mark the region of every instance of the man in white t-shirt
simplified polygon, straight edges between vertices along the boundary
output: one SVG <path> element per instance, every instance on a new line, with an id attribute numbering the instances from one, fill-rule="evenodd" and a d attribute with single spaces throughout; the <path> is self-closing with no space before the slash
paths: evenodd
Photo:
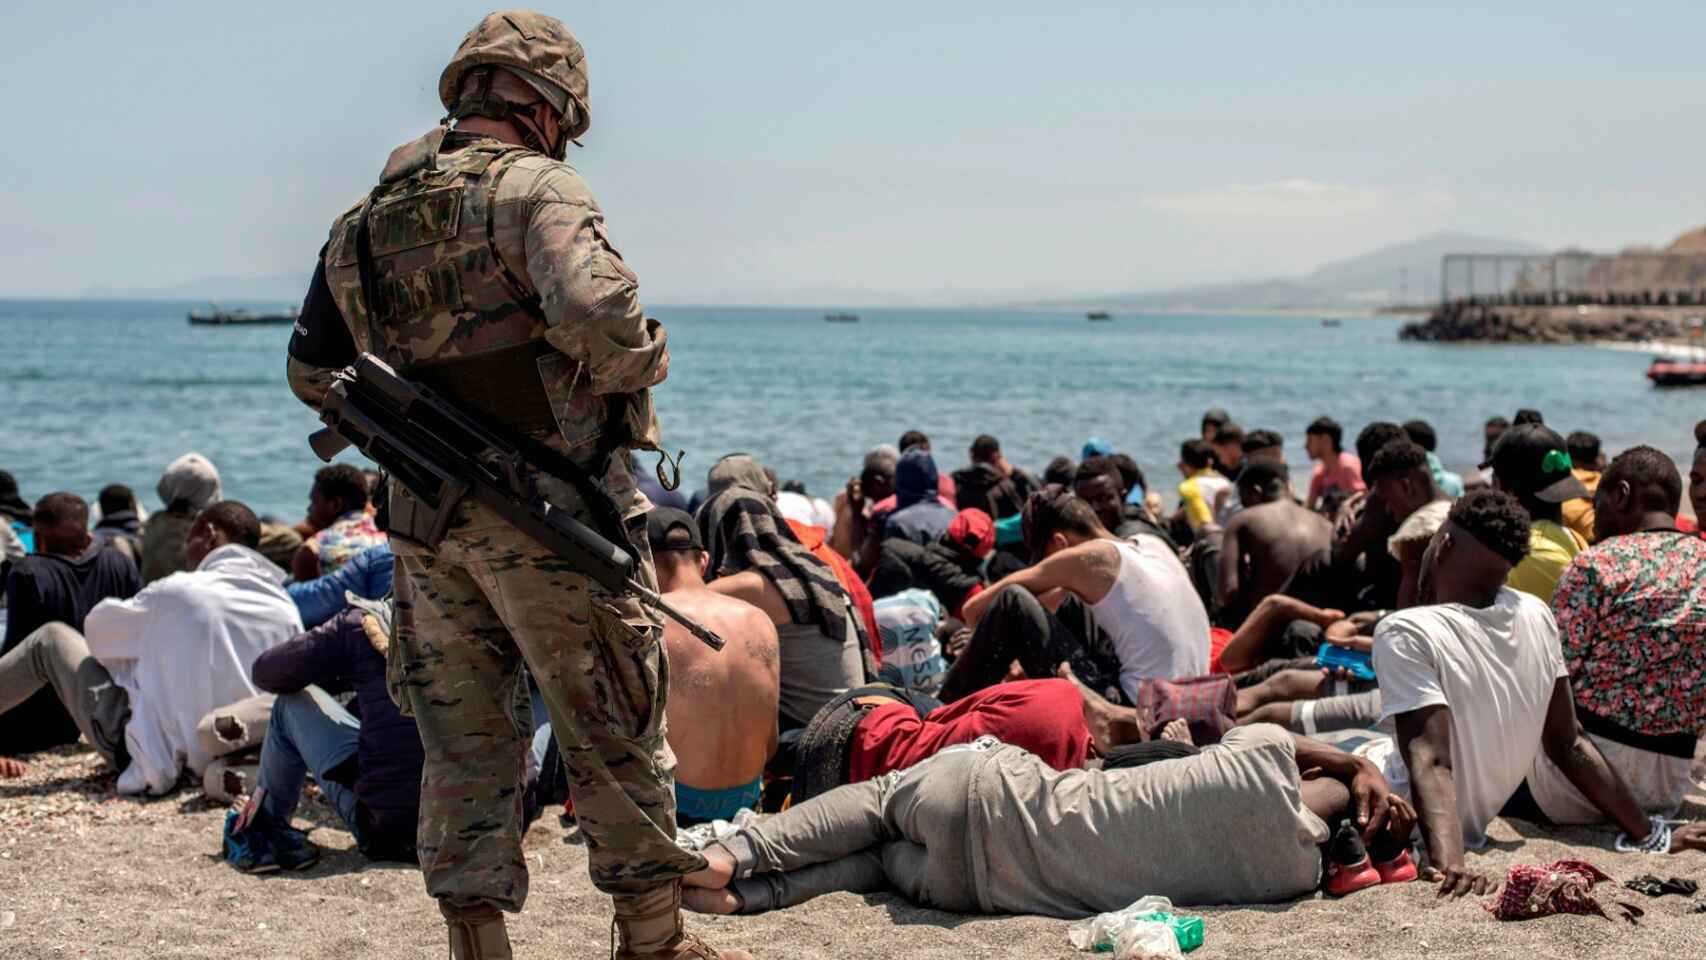
<path id="1" fill-rule="evenodd" d="M 1396 613 L 1379 622 L 1374 639 L 1374 666 L 1381 685 L 1382 713 L 1396 728 L 1396 744 L 1382 738 L 1362 748 L 1365 756 L 1382 766 L 1395 791 L 1413 799 L 1431 862 L 1430 877 L 1442 882 L 1441 894 L 1486 893 L 1498 882 L 1464 864 L 1465 846 L 1483 846 L 1486 827 L 1520 786 L 1542 750 L 1592 802 L 1637 843 L 1647 838 L 1651 825 L 1620 778 L 1579 727 L 1556 625 L 1549 609 L 1537 599 L 1504 587 L 1509 571 L 1527 555 L 1530 533 L 1527 515 L 1512 497 L 1493 490 L 1477 490 L 1458 501 L 1427 549 L 1422 565 L 1420 595 L 1425 605 Z"/>
<path id="2" fill-rule="evenodd" d="M 1063 662 L 1089 687 L 1111 701 L 1133 703 L 1141 680 L 1190 678 L 1208 674 L 1210 643 L 1208 617 L 1184 567 L 1170 546 L 1148 534 L 1122 540 L 1104 528 L 1092 506 L 1072 493 L 1034 497 L 1024 512 L 1024 537 L 1036 564 L 1001 580 L 965 602 L 962 611 L 974 634 L 944 681 L 941 697 L 946 703 L 1005 679 L 1015 660 L 1032 679 L 1054 678 Z M 1101 636 L 1105 635 L 1112 650 L 1102 649 Z"/>

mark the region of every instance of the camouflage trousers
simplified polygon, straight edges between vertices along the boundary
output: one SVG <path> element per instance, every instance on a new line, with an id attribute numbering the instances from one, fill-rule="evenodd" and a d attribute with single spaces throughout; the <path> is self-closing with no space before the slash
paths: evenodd
<path id="1" fill-rule="evenodd" d="M 587 845 L 593 884 L 623 905 L 704 866 L 704 860 L 674 844 L 673 756 L 663 736 L 668 674 L 659 625 L 636 600 L 611 595 L 481 505 L 464 503 L 450 536 L 435 550 L 395 538 L 397 627 L 388 662 L 393 695 L 416 720 L 425 751 L 418 836 L 419 858 L 429 893 L 457 908 L 486 903 L 511 912 L 522 909 L 529 880 L 521 846 L 524 754 L 531 725 L 522 664 L 526 664 L 543 696 L 564 763 L 578 821 Z M 656 583 L 643 530 L 631 536 L 645 560 L 640 579 Z"/>

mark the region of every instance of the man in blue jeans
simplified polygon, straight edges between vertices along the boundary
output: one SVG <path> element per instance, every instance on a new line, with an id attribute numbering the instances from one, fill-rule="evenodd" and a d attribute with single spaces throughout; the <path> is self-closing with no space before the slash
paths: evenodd
<path id="1" fill-rule="evenodd" d="M 302 832 L 289 827 L 307 776 L 312 773 L 327 801 L 348 827 L 363 855 L 375 860 L 414 861 L 423 751 L 414 721 L 399 712 L 387 689 L 385 653 L 390 635 L 388 604 L 360 602 L 327 622 L 263 653 L 253 666 L 253 681 L 258 688 L 277 695 L 261 754 L 257 786 L 246 807 L 227 818 L 224 847 L 226 859 L 244 873 L 302 869 L 317 861 L 319 853 Z M 334 701 L 332 693 L 354 690 L 361 719 Z"/>

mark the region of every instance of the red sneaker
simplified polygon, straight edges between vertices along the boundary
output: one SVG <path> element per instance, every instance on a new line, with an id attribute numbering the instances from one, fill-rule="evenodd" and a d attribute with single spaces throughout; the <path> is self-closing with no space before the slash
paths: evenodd
<path id="1" fill-rule="evenodd" d="M 1373 864 L 1379 875 L 1381 883 L 1403 883 L 1418 880 L 1419 872 L 1408 850 L 1404 849 L 1395 857 L 1383 863 Z"/>
<path id="2" fill-rule="evenodd" d="M 1325 877 L 1322 890 L 1330 896 L 1339 897 L 1380 884 L 1382 877 L 1370 860 L 1360 837 L 1351 823 L 1347 820 L 1329 842 L 1325 860 Z"/>

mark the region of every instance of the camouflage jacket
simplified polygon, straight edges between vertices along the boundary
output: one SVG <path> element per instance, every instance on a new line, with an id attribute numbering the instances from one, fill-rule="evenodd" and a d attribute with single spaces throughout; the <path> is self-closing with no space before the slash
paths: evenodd
<path id="1" fill-rule="evenodd" d="M 401 370 L 535 346 L 526 362 L 537 369 L 544 401 L 572 457 L 588 457 L 605 429 L 608 396 L 627 395 L 626 414 L 637 446 L 651 447 L 657 438 L 649 391 L 666 368 L 666 340 L 661 324 L 645 317 L 637 297 L 637 279 L 608 237 L 601 211 L 583 179 L 568 164 L 489 138 L 439 131 L 394 150 L 377 190 L 335 220 L 323 259 L 327 285 L 357 350 L 375 354 Z M 332 371 L 291 359 L 291 387 L 303 401 L 317 409 Z M 367 213 L 376 311 L 368 308 L 358 264 L 357 235 L 363 213 Z M 515 403 L 535 402 L 540 390 L 516 391 Z M 618 462 L 611 474 L 627 473 Z"/>

